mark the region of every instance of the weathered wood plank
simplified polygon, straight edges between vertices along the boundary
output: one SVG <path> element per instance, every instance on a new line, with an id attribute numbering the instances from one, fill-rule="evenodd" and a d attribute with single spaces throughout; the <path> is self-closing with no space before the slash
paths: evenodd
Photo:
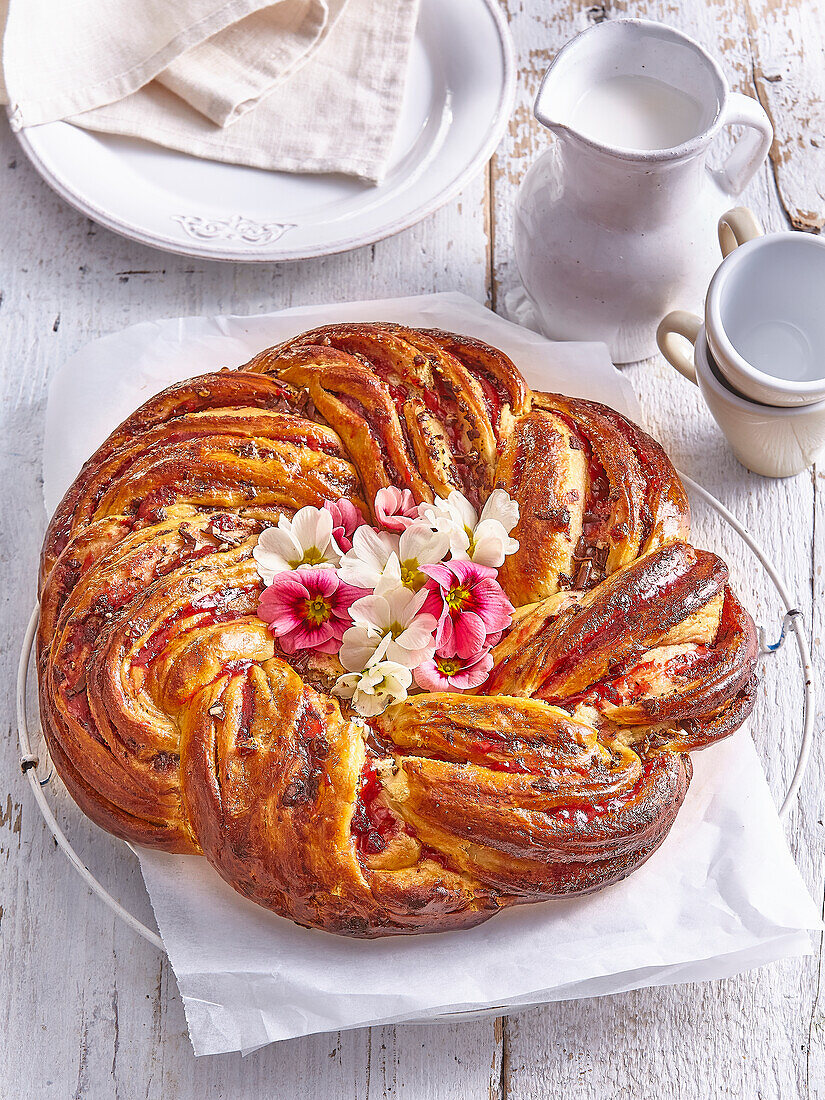
<path id="1" fill-rule="evenodd" d="M 812 478 L 814 497 L 813 554 L 810 584 L 813 601 L 813 622 L 812 627 L 814 682 L 818 695 L 815 734 L 821 737 L 825 707 L 822 688 L 825 681 L 825 605 L 823 598 L 825 583 L 825 473 L 819 468 Z M 812 988 L 813 998 L 810 1007 L 805 1006 L 804 1018 L 808 1026 L 806 1058 L 806 1073 L 809 1096 L 814 1100 L 825 1099 L 825 963 L 821 942 Z M 823 781 L 820 749 L 802 795 L 800 805 L 804 810 L 808 825 L 799 845 L 810 845 L 810 857 L 819 879 L 819 893 L 825 909 L 825 890 L 822 886 L 823 864 L 823 835 L 825 831 L 825 807 L 823 803 Z"/>
<path id="2" fill-rule="evenodd" d="M 747 15 L 749 42 L 753 58 L 753 83 L 758 97 L 773 123 L 775 136 L 770 156 L 783 208 L 792 227 L 808 231 L 820 231 L 825 223 L 825 6 L 818 0 L 748 0 L 743 7 Z"/>

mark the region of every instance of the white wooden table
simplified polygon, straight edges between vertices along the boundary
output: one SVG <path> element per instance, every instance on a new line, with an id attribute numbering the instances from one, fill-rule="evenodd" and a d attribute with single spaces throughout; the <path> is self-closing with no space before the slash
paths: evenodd
<path id="1" fill-rule="evenodd" d="M 458 288 L 496 309 L 517 281 L 512 252 L 511 206 L 521 175 L 546 140 L 531 120 L 530 104 L 541 73 L 564 39 L 606 11 L 562 0 L 505 0 L 521 61 L 518 103 L 510 131 L 489 169 L 441 212 L 400 236 L 348 255 L 283 266 L 224 266 L 165 255 L 118 238 L 67 208 L 33 173 L 4 124 L 0 133 L 0 336 L 2 340 L 2 612 L 0 655 L 5 681 L 0 805 L 0 1098 L 180 1099 L 281 1097 L 285 1100 L 474 1098 L 641 1097 L 652 1092 L 668 1098 L 825 1096 L 825 1021 L 819 1004 L 820 958 L 788 961 L 726 981 L 651 990 L 531 1010 L 515 1017 L 450 1025 L 387 1027 L 314 1037 L 269 1047 L 249 1056 L 192 1057 L 174 977 L 166 960 L 119 922 L 80 882 L 48 834 L 19 771 L 11 688 L 19 644 L 34 594 L 35 564 L 44 526 L 40 469 L 46 383 L 58 364 L 87 340 L 140 320 L 185 314 L 252 313 L 306 303 Z M 772 117 L 778 135 L 771 160 L 744 196 L 769 229 L 821 229 L 825 207 L 825 13 L 815 0 L 674 0 L 617 5 L 606 14 L 634 13 L 664 19 L 694 34 L 719 56 L 735 89 L 758 96 Z M 813 470 L 785 482 L 768 482 L 745 472 L 733 459 L 694 390 L 657 360 L 626 368 L 641 398 L 647 423 L 681 467 L 727 503 L 772 550 L 797 594 L 811 632 L 822 682 L 824 475 Z M 779 663 L 767 671 L 752 728 L 775 793 L 787 785 L 800 719 L 800 693 Z M 60 818 L 86 862 L 138 915 L 152 921 L 136 861 L 116 842 L 87 824 L 67 800 L 60 803 Z M 818 747 L 787 832 L 797 861 L 815 897 L 822 897 L 824 755 Z M 699 515 L 698 537 L 724 553 L 757 620 L 776 623 L 777 605 L 736 539 Z"/>

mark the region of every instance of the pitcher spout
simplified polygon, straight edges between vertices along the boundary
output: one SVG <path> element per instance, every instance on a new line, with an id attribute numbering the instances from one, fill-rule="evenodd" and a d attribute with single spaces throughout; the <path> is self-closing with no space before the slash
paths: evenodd
<path id="1" fill-rule="evenodd" d="M 571 129 L 570 122 L 573 106 L 567 102 L 556 76 L 556 69 L 565 51 L 563 48 L 546 70 L 534 102 L 534 116 L 540 124 L 556 136 L 561 137 L 573 135 L 575 131 Z"/>
<path id="2" fill-rule="evenodd" d="M 721 107 L 727 88 L 720 68 L 701 47 L 686 36 L 659 23 L 635 19 L 618 19 L 594 24 L 567 43 L 548 67 L 534 102 L 534 115 L 551 133 L 620 158 L 649 162 L 681 159 L 699 153 L 719 127 Z"/>

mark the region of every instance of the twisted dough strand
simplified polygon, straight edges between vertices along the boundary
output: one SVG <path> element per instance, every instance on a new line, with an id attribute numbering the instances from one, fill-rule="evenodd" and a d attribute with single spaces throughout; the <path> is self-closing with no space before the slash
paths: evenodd
<path id="1" fill-rule="evenodd" d="M 38 661 L 42 717 L 54 763 L 80 807 L 105 828 L 132 841 L 179 852 L 201 852 L 241 894 L 303 924 L 357 937 L 444 930 L 475 925 L 510 904 L 587 892 L 616 881 L 638 867 L 664 839 L 684 798 L 691 772 L 688 754 L 740 726 L 754 704 L 756 647 L 753 623 L 731 590 L 723 561 L 690 545 L 685 491 L 659 445 L 605 405 L 531 391 L 504 353 L 468 337 L 385 324 L 346 324 L 317 329 L 263 352 L 240 370 L 201 376 L 157 394 L 126 420 L 88 461 L 52 518 L 43 548 Z M 519 501 L 518 549 L 498 575 L 517 610 L 481 694 L 418 694 L 365 724 L 328 693 L 341 668 L 336 658 L 303 651 L 287 658 L 255 611 L 262 586 L 251 554 L 261 529 L 305 505 L 348 497 L 367 514 L 379 487 L 410 488 L 419 501 L 459 489 L 479 508 L 495 486 Z"/>

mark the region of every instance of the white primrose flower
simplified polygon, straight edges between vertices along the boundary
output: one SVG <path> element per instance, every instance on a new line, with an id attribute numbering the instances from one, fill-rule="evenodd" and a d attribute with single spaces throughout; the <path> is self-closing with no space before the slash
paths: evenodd
<path id="1" fill-rule="evenodd" d="M 291 520 L 280 515 L 277 527 L 270 527 L 263 530 L 253 551 L 258 571 L 265 584 L 270 585 L 277 574 L 302 567 L 311 566 L 337 567 L 342 555 L 333 535 L 333 518 L 328 510 L 307 506 L 297 511 Z"/>
<path id="2" fill-rule="evenodd" d="M 341 559 L 339 569 L 339 577 L 348 584 L 367 589 L 373 589 L 378 585 L 382 578 L 389 559 L 396 553 L 399 543 L 399 536 L 390 532 L 378 531 L 367 525 L 362 525 L 355 530 L 352 541 L 352 547 Z"/>
<path id="3" fill-rule="evenodd" d="M 397 554 L 399 582 L 412 591 L 419 591 L 429 578 L 421 571 L 421 566 L 439 563 L 443 560 L 450 548 L 450 539 L 447 533 L 434 530 L 425 522 L 416 521 L 405 529 L 400 538 Z"/>
<path id="4" fill-rule="evenodd" d="M 372 717 L 378 715 L 392 703 L 405 701 L 412 679 L 412 673 L 410 669 L 396 662 L 389 660 L 380 660 L 369 665 L 361 672 L 353 672 L 340 676 L 333 688 L 333 693 L 339 697 L 351 699 L 356 710 L 364 717 Z"/>
<path id="5" fill-rule="evenodd" d="M 372 663 L 387 660 L 411 669 L 432 657 L 435 651 L 434 633 L 437 625 L 436 616 L 420 612 L 429 594 L 427 588 L 415 593 L 402 586 L 393 588 L 386 584 L 373 594 L 360 598 L 350 605 L 349 613 L 354 623 L 343 635 L 339 658 L 344 668 L 351 672 L 360 672 Z"/>
<path id="6" fill-rule="evenodd" d="M 495 489 L 487 500 L 479 517 L 476 510 L 465 496 L 457 490 L 453 490 L 446 499 L 437 497 L 433 504 L 424 504 L 419 507 L 420 516 L 432 530 L 448 534 L 452 559 L 467 560 L 496 569 L 501 567 L 506 557 L 518 550 L 519 542 L 508 535 L 518 522 L 519 506 L 503 489 Z"/>

